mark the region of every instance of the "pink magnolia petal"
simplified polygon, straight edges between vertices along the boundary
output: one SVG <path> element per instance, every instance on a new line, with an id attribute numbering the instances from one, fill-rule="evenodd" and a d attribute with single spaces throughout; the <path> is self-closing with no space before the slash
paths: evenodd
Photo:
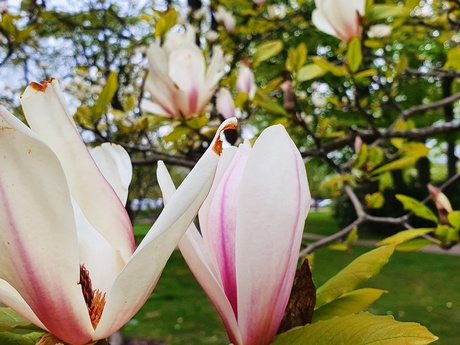
<path id="1" fill-rule="evenodd" d="M 183 256 L 194 275 L 215 306 L 218 312 L 221 317 L 228 334 L 231 342 L 236 345 L 242 344 L 241 337 L 235 315 L 227 297 L 224 292 L 218 275 L 206 250 L 203 239 L 193 223 L 192 223 L 186 233 L 181 239 L 179 243 L 179 247 Z M 169 174 L 163 163 L 159 164 L 157 170 L 158 181 L 164 197 L 165 203 L 175 194 L 175 187 Z"/>
<path id="2" fill-rule="evenodd" d="M 160 105 L 151 101 L 146 99 L 142 99 L 140 105 L 141 111 L 149 113 L 155 115 L 171 117 L 175 117 L 179 116 L 179 114 L 175 114 L 174 116 L 170 113 L 169 113 Z"/>
<path id="3" fill-rule="evenodd" d="M 216 96 L 216 108 L 219 114 L 223 116 L 225 119 L 236 116 L 235 115 L 235 108 L 232 96 L 230 92 L 227 88 L 220 88 Z"/>
<path id="4" fill-rule="evenodd" d="M 168 58 L 160 47 L 156 44 L 152 44 L 147 53 L 149 65 L 149 74 L 145 85 L 147 90 L 151 95 L 152 99 L 164 109 L 167 114 L 172 117 L 178 117 L 179 115 L 177 103 L 177 88 L 175 87 L 168 74 L 168 64 L 169 66 Z"/>
<path id="5" fill-rule="evenodd" d="M 124 148 L 119 145 L 108 143 L 103 143 L 103 144 L 91 150 L 90 153 L 102 174 L 112 187 L 124 205 L 126 204 L 128 194 L 129 184 L 131 183 L 132 175 L 132 169 L 131 160 Z"/>
<path id="6" fill-rule="evenodd" d="M 180 92 L 178 94 L 179 108 L 184 116 L 196 114 L 202 111 L 199 107 L 199 96 L 202 91 L 203 93 L 205 72 L 205 60 L 202 52 L 195 44 L 179 47 L 171 53 L 169 60 L 169 75 L 171 79 L 178 88 Z"/>
<path id="7" fill-rule="evenodd" d="M 0 277 L 9 283 L 22 297 L 44 326 L 51 332 L 63 340 L 77 345 L 86 343 L 91 337 L 93 331 L 79 282 L 80 278 L 76 232 L 72 206 L 65 176 L 59 161 L 52 151 L 40 141 L 33 132 L 2 107 L 0 107 L 0 155 L 2 162 L 0 169 Z"/>
<path id="8" fill-rule="evenodd" d="M 297 149 L 282 126 L 278 125 L 264 130 L 254 145 L 247 163 L 242 181 L 238 212 L 236 242 L 236 256 L 238 295 L 238 321 L 245 345 L 270 343 L 275 335 L 282 318 L 290 294 L 296 267 L 297 257 L 300 246 L 305 218 L 310 204 L 310 198 L 304 164 Z"/>
<path id="9" fill-rule="evenodd" d="M 227 168 L 217 188 L 212 196 L 212 204 L 209 210 L 208 218 L 207 231 L 203 232 L 203 237 L 207 243 L 211 246 L 211 253 L 214 255 L 218 270 L 220 274 L 224 291 L 231 304 L 236 316 L 237 314 L 237 290 L 235 256 L 235 243 L 237 214 L 241 183 L 245 166 L 250 153 L 251 149 L 249 144 L 243 144 L 239 148 L 230 164 Z"/>
<path id="10" fill-rule="evenodd" d="M 122 203 L 110 185 L 101 174 L 78 133 L 72 120 L 56 80 L 52 80 L 41 85 L 32 83 L 25 91 L 21 100 L 27 120 L 31 128 L 53 151 L 57 155 L 65 173 L 71 194 L 76 200 L 91 223 L 122 255 L 125 260 L 130 257 L 134 249 L 134 238 L 131 223 Z"/>
<path id="11" fill-rule="evenodd" d="M 135 314 L 150 295 L 160 276 L 165 264 L 181 238 L 196 215 L 211 186 L 221 151 L 222 144 L 219 138 L 223 130 L 236 127 L 236 119 L 232 118 L 226 121 L 221 125 L 211 145 L 186 178 L 166 206 L 125 267 L 120 273 L 107 297 L 107 301 L 99 324 L 94 335 L 94 339 L 104 338 L 117 330 L 122 326 Z"/>

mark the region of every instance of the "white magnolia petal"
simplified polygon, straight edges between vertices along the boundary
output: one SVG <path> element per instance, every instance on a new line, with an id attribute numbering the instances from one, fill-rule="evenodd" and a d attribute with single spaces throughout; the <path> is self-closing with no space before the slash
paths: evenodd
<path id="1" fill-rule="evenodd" d="M 238 297 L 238 320 L 244 344 L 269 343 L 275 335 L 287 304 L 293 282 L 306 214 L 310 204 L 310 198 L 304 164 L 300 154 L 282 125 L 276 125 L 264 130 L 254 145 L 246 165 L 241 187 L 240 203 L 238 211 L 236 243 L 236 254 Z"/>
<path id="2" fill-rule="evenodd" d="M 177 103 L 177 88 L 175 87 L 168 74 L 168 67 L 169 63 L 168 58 L 165 54 L 164 50 L 162 49 L 155 43 L 150 46 L 147 53 L 149 68 L 149 74 L 145 84 L 146 90 L 150 93 L 153 100 L 162 107 L 169 116 L 174 117 L 178 117 L 179 115 Z"/>
<path id="3" fill-rule="evenodd" d="M 115 250 L 105 238 L 90 224 L 76 201 L 72 200 L 73 209 L 74 209 L 78 237 L 79 257 L 79 263 L 84 265 L 88 271 L 91 279 L 93 290 L 97 289 L 104 293 L 109 291 L 119 273 L 126 263 L 120 256 L 120 252 Z"/>
<path id="4" fill-rule="evenodd" d="M 160 276 L 165 264 L 181 238 L 196 215 L 198 210 L 210 189 L 222 148 L 222 143 L 220 139 L 220 133 L 226 129 L 236 129 L 236 119 L 232 118 L 222 124 L 210 146 L 180 186 L 139 246 L 131 259 L 117 278 L 111 290 L 107 295 L 107 301 L 99 324 L 96 330 L 95 339 L 106 337 L 117 330 L 131 318 L 150 295 Z"/>
<path id="5" fill-rule="evenodd" d="M 171 114 L 166 111 L 162 106 L 147 99 L 142 99 L 140 105 L 140 107 L 143 112 L 147 112 L 155 115 L 164 116 L 171 116 Z"/>
<path id="6" fill-rule="evenodd" d="M 34 133 L 0 105 L 0 156 L 2 160 L 0 168 L 0 278 L 4 279 L 18 292 L 49 331 L 65 341 L 77 344 L 85 343 L 90 339 L 93 331 L 79 282 L 80 278 L 76 232 L 69 192 L 65 176 L 59 161 L 52 151 L 38 139 Z"/>
<path id="7" fill-rule="evenodd" d="M 85 145 L 82 141 L 71 118 L 56 79 L 41 85 L 32 83 L 25 91 L 21 99 L 25 115 L 31 128 L 53 151 L 57 156 L 65 172 L 71 195 L 75 198 L 90 222 L 115 248 L 121 252 L 125 260 L 130 257 L 134 249 L 134 239 L 131 222 L 122 203 L 110 185 L 100 172 Z"/>
<path id="8" fill-rule="evenodd" d="M 126 204 L 128 194 L 128 190 L 132 177 L 132 168 L 130 156 L 122 146 L 109 143 L 103 143 L 103 144 L 91 150 L 91 154 L 100 171 L 113 188 L 124 205 Z"/>
<path id="9" fill-rule="evenodd" d="M 227 88 L 220 88 L 216 96 L 216 108 L 219 114 L 223 116 L 225 119 L 236 116 L 235 115 L 235 108 L 232 96 L 230 92 Z"/>
<path id="10" fill-rule="evenodd" d="M 179 247 L 183 256 L 192 272 L 200 284 L 215 306 L 229 334 L 230 341 L 234 344 L 241 344 L 241 337 L 235 315 L 230 304 L 228 299 L 223 291 L 220 281 L 219 275 L 212 264 L 201 236 L 193 223 L 192 223 L 189 228 L 179 242 Z M 164 164 L 159 162 L 157 170 L 157 179 L 162 192 L 165 203 L 175 194 L 175 186 Z"/>
<path id="11" fill-rule="evenodd" d="M 9 307 L 32 323 L 41 328 L 47 330 L 45 326 L 41 322 L 27 304 L 21 296 L 9 283 L 2 279 L 0 279 L 0 303 L 2 303 Z"/>
<path id="12" fill-rule="evenodd" d="M 318 9 L 315 9 L 312 14 L 312 21 L 315 26 L 321 31 L 327 34 L 334 36 L 338 35 L 337 34 L 335 30 L 329 23 L 329 22 L 324 16 Z"/>

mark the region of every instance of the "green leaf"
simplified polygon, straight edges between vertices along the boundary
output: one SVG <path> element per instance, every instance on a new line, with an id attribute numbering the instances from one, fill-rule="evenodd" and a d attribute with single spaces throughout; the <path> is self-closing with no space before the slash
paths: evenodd
<path id="1" fill-rule="evenodd" d="M 385 246 L 373 250 L 362 255 L 357 258 L 338 273 L 317 289 L 317 294 L 316 309 L 328 303 L 348 292 L 354 290 L 358 285 L 363 283 L 373 276 L 377 274 L 388 261 L 394 250 L 394 246 Z"/>
<path id="2" fill-rule="evenodd" d="M 361 169 L 361 168 L 366 161 L 368 157 L 368 145 L 364 143 L 363 142 L 360 149 L 356 159 L 354 163 L 353 162 L 353 167 L 357 169 Z"/>
<path id="3" fill-rule="evenodd" d="M 315 64 L 308 64 L 304 66 L 298 71 L 297 77 L 297 81 L 300 82 L 306 81 L 314 79 L 321 77 L 327 73 L 327 70 L 326 70 L 319 66 Z"/>
<path id="4" fill-rule="evenodd" d="M 44 332 L 35 332 L 23 330 L 14 330 L 12 331 L 4 332 L 0 333 L 0 344 L 5 345 L 35 345 L 40 339 L 43 336 Z"/>
<path id="5" fill-rule="evenodd" d="M 333 75 L 338 76 L 346 76 L 348 73 L 345 66 L 336 66 L 331 63 L 324 58 L 320 57 L 312 57 L 312 61 L 317 65 L 323 69 L 332 73 Z"/>
<path id="6" fill-rule="evenodd" d="M 456 70 L 460 70 L 460 46 L 456 46 L 458 47 L 451 48 L 447 53 L 447 60 L 444 67 L 446 68 L 450 68 Z"/>
<path id="7" fill-rule="evenodd" d="M 380 192 L 374 192 L 376 193 L 368 194 L 365 197 L 366 205 L 368 208 L 377 209 L 381 208 L 383 205 L 385 200 L 384 195 Z"/>
<path id="8" fill-rule="evenodd" d="M 373 147 L 369 150 L 368 161 L 367 166 L 368 164 L 368 170 L 372 171 L 375 167 L 382 163 L 385 157 L 385 155 L 383 151 L 380 147 L 376 146 L 371 146 Z"/>
<path id="9" fill-rule="evenodd" d="M 188 127 L 178 125 L 180 126 L 175 127 L 172 132 L 171 132 L 162 138 L 167 142 L 173 142 L 179 140 L 182 136 L 187 134 L 190 133 L 191 129 Z"/>
<path id="10" fill-rule="evenodd" d="M 444 243 L 448 243 L 452 242 L 460 240 L 459 239 L 459 230 L 451 227 L 449 225 L 439 224 L 436 229 L 435 232 L 438 238 L 439 237 Z"/>
<path id="11" fill-rule="evenodd" d="M 174 8 L 170 7 L 169 7 L 168 11 L 163 14 L 158 20 L 155 26 L 155 37 L 163 37 L 170 29 L 176 25 L 178 17 L 178 13 Z"/>
<path id="12" fill-rule="evenodd" d="M 427 239 L 419 238 L 421 239 L 416 239 L 405 242 L 400 244 L 395 247 L 395 250 L 401 252 L 411 252 L 419 250 L 429 245 L 433 244 L 433 242 Z"/>
<path id="13" fill-rule="evenodd" d="M 337 299 L 315 310 L 313 317 L 313 322 L 329 319 L 335 316 L 344 316 L 356 313 L 365 309 L 372 304 L 378 299 L 387 291 L 378 289 L 368 288 L 363 288 L 346 293 Z"/>
<path id="14" fill-rule="evenodd" d="M 346 56 L 349 68 L 352 73 L 356 72 L 359 68 L 361 64 L 363 56 L 362 55 L 361 44 L 361 40 L 357 37 L 355 37 L 349 42 Z"/>
<path id="15" fill-rule="evenodd" d="M 372 344 L 385 345 L 421 345 L 428 344 L 439 339 L 431 333 L 423 326 L 417 323 L 396 321 L 392 316 L 376 316 L 367 312 L 360 314 L 355 314 L 342 317 L 338 317 L 323 321 L 319 321 L 284 333 L 278 336 L 271 345 L 366 345 Z"/>
<path id="16" fill-rule="evenodd" d="M 416 163 L 416 161 L 421 157 L 414 157 L 408 156 L 410 157 L 403 157 L 401 158 L 386 164 L 377 169 L 372 172 L 372 175 L 377 175 L 383 172 L 394 170 L 404 169 L 409 167 Z"/>
<path id="17" fill-rule="evenodd" d="M 11 309 L 6 307 L 0 309 L 0 332 L 3 332 L 11 330 L 15 328 L 30 329 L 37 329 L 37 327 Z"/>
<path id="18" fill-rule="evenodd" d="M 271 41 L 265 42 L 256 47 L 253 57 L 253 63 L 256 65 L 277 55 L 282 51 L 283 47 L 283 42 L 280 40 L 273 40 Z"/>
<path id="19" fill-rule="evenodd" d="M 454 228 L 459 229 L 460 229 L 460 211 L 451 211 L 447 216 L 449 222 Z"/>
<path id="20" fill-rule="evenodd" d="M 366 13 L 365 17 L 371 22 L 377 21 L 383 19 L 387 19 L 388 17 L 399 18 L 404 18 L 409 16 L 411 12 L 411 9 L 406 7 L 401 6 L 385 5 L 374 5 L 370 11 Z"/>
<path id="21" fill-rule="evenodd" d="M 108 74 L 106 83 L 98 97 L 95 105 L 91 107 L 93 113 L 93 117 L 100 118 L 113 98 L 118 88 L 118 83 L 117 74 L 113 71 Z"/>
<path id="22" fill-rule="evenodd" d="M 186 125 L 191 128 L 195 130 L 199 130 L 207 124 L 209 120 L 206 116 L 200 115 L 201 116 L 196 116 L 186 120 Z"/>
<path id="23" fill-rule="evenodd" d="M 420 228 L 418 229 L 412 229 L 401 231 L 394 235 L 386 238 L 381 241 L 376 244 L 378 245 L 383 245 L 400 244 L 407 241 L 414 239 L 426 234 L 434 231 L 434 228 Z"/>
<path id="24" fill-rule="evenodd" d="M 287 115 L 286 110 L 280 105 L 261 90 L 257 88 L 253 102 L 253 103 L 266 110 L 270 112 L 271 113 L 278 115 Z"/>
<path id="25" fill-rule="evenodd" d="M 432 211 L 426 206 L 417 200 L 408 196 L 400 194 L 396 194 L 395 196 L 403 205 L 404 209 L 412 212 L 417 216 L 425 219 L 430 220 L 437 224 L 438 220 Z"/>
<path id="26" fill-rule="evenodd" d="M 343 175 L 341 176 L 333 177 L 326 181 L 321 184 L 321 188 L 332 187 L 342 182 L 351 182 L 355 180 L 355 177 L 352 175 Z"/>

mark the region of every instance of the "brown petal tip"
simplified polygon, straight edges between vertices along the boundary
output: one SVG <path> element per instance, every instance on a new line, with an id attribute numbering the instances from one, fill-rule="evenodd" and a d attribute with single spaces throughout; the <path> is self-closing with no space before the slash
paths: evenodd
<path id="1" fill-rule="evenodd" d="M 46 89 L 48 85 L 48 84 L 52 83 L 55 78 L 52 78 L 47 81 L 42 81 L 42 83 L 32 82 L 29 84 L 31 88 L 32 88 L 37 91 L 42 92 L 44 92 Z"/>
<path id="2" fill-rule="evenodd" d="M 233 117 L 228 119 L 221 124 L 218 129 L 213 142 L 212 145 L 212 149 L 216 154 L 220 156 L 222 152 L 222 146 L 223 144 L 221 139 L 220 138 L 221 133 L 226 130 L 236 130 L 237 128 L 237 119 Z"/>

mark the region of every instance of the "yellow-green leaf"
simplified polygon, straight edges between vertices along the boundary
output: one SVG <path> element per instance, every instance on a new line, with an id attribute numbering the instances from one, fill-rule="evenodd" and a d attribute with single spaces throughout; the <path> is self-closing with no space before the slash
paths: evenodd
<path id="1" fill-rule="evenodd" d="M 413 165 L 420 158 L 418 157 L 414 157 L 408 156 L 410 157 L 403 157 L 401 158 L 384 165 L 377 169 L 372 172 L 372 175 L 377 175 L 383 172 L 387 172 L 387 171 L 403 169 L 407 168 Z"/>
<path id="2" fill-rule="evenodd" d="M 456 46 L 458 47 L 451 48 L 447 53 L 447 60 L 445 64 L 445 68 L 450 68 L 456 70 L 460 70 L 460 46 Z"/>
<path id="3" fill-rule="evenodd" d="M 301 82 L 314 79 L 321 77 L 328 72 L 324 69 L 323 68 L 315 64 L 308 64 L 304 66 L 298 71 L 297 78 L 297 82 Z"/>
<path id="4" fill-rule="evenodd" d="M 253 103 L 266 110 L 270 112 L 271 113 L 278 115 L 287 115 L 286 110 L 280 105 L 261 90 L 257 88 L 253 102 Z"/>
<path id="5" fill-rule="evenodd" d="M 426 206 L 417 200 L 411 197 L 405 195 L 399 194 L 394 195 L 403 205 L 404 209 L 413 213 L 417 216 L 425 219 L 430 220 L 437 224 L 438 220 L 432 211 Z"/>
<path id="6" fill-rule="evenodd" d="M 178 126 L 174 128 L 172 132 L 163 137 L 163 141 L 164 140 L 168 142 L 171 142 L 179 140 L 182 136 L 187 134 L 190 133 L 191 129 L 189 127 L 183 126 Z"/>
<path id="7" fill-rule="evenodd" d="M 449 213 L 447 217 L 449 222 L 454 228 L 459 229 L 460 229 L 460 211 L 453 211 Z"/>
<path id="8" fill-rule="evenodd" d="M 404 18 L 409 16 L 411 12 L 411 9 L 406 7 L 400 6 L 386 5 L 381 4 L 377 5 L 374 5 L 369 12 L 366 13 L 365 17 L 371 22 L 377 21 L 383 19 L 387 19 L 388 17 L 399 18 Z"/>
<path id="9" fill-rule="evenodd" d="M 259 63 L 269 59 L 275 56 L 281 52 L 283 48 L 283 42 L 280 40 L 273 40 L 271 41 L 265 42 L 256 47 L 253 57 L 253 61 L 256 65 Z"/>
<path id="10" fill-rule="evenodd" d="M 385 200 L 384 195 L 380 192 L 374 192 L 376 193 L 368 194 L 365 197 L 366 205 L 368 208 L 377 209 L 381 208 L 383 205 Z"/>
<path id="11" fill-rule="evenodd" d="M 373 250 L 362 255 L 357 258 L 338 273 L 317 289 L 317 294 L 316 309 L 330 302 L 346 293 L 355 289 L 358 285 L 363 283 L 373 276 L 377 274 L 380 270 L 388 261 L 394 250 L 394 246 L 385 246 Z"/>
<path id="12" fill-rule="evenodd" d="M 91 107 L 94 117 L 99 118 L 104 112 L 106 108 L 111 101 L 115 94 L 118 88 L 118 82 L 117 73 L 111 71 L 108 76 L 106 83 L 103 88 L 101 92 L 98 96 L 96 103 Z"/>
<path id="13" fill-rule="evenodd" d="M 12 330 L 14 331 L 0 332 L 0 344 L 5 345 L 36 345 L 39 340 L 43 336 L 44 332 L 31 331 L 21 330 Z"/>
<path id="14" fill-rule="evenodd" d="M 361 168 L 366 161 L 368 157 L 368 145 L 364 143 L 363 142 L 360 149 L 356 159 L 354 163 L 353 162 L 353 167 L 357 169 L 361 169 Z"/>
<path id="15" fill-rule="evenodd" d="M 356 72 L 359 68 L 361 64 L 362 60 L 361 40 L 357 37 L 355 37 L 349 42 L 346 56 L 349 68 L 352 73 Z"/>
<path id="16" fill-rule="evenodd" d="M 396 321 L 392 316 L 376 316 L 366 312 L 361 314 L 354 314 L 341 317 L 337 317 L 324 321 L 320 321 L 297 328 L 279 335 L 271 345 L 333 345 L 337 344 L 344 345 L 367 345 L 371 344 L 388 345 L 423 345 L 432 343 L 438 339 L 425 327 L 417 323 Z"/>
<path id="17" fill-rule="evenodd" d="M 195 130 L 199 130 L 207 124 L 209 120 L 206 116 L 202 115 L 198 116 L 196 116 L 191 118 L 186 121 L 186 125 L 191 128 Z"/>
<path id="18" fill-rule="evenodd" d="M 331 63 L 324 58 L 320 57 L 312 57 L 312 61 L 317 65 L 323 69 L 332 73 L 333 75 L 338 76 L 346 76 L 348 73 L 345 67 L 346 66 L 336 66 Z"/>
<path id="19" fill-rule="evenodd" d="M 313 317 L 313 322 L 329 319 L 336 316 L 344 316 L 356 313 L 365 309 L 372 304 L 378 299 L 387 291 L 378 289 L 368 288 L 364 288 L 362 289 L 358 289 L 344 294 L 337 299 L 315 310 Z"/>
<path id="20" fill-rule="evenodd" d="M 434 231 L 434 228 L 420 228 L 416 229 L 412 229 L 401 231 L 394 235 L 386 238 L 379 242 L 377 245 L 381 245 L 400 244 L 405 242 L 419 237 L 426 234 Z"/>
<path id="21" fill-rule="evenodd" d="M 158 20 L 155 26 L 155 36 L 158 37 L 163 37 L 170 29 L 176 25 L 178 17 L 178 13 L 174 8 L 170 7 L 169 7 L 168 11 L 161 16 Z"/>
<path id="22" fill-rule="evenodd" d="M 433 244 L 433 242 L 427 239 L 420 238 L 418 239 L 414 239 L 400 244 L 395 247 L 395 250 L 401 252 L 410 252 L 417 251 L 429 245 Z"/>

